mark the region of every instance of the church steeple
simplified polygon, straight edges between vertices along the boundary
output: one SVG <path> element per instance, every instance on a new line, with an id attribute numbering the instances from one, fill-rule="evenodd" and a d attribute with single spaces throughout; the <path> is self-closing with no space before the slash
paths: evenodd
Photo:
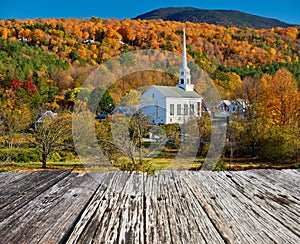
<path id="1" fill-rule="evenodd" d="M 186 47 L 186 43 L 185 28 L 183 31 L 183 42 L 182 61 L 182 65 L 180 69 L 179 81 L 180 82 L 176 85 L 186 91 L 193 91 L 194 89 L 194 85 L 191 84 L 191 79 L 190 70 L 187 65 Z"/>
<path id="2" fill-rule="evenodd" d="M 182 59 L 182 68 L 186 68 L 186 69 L 188 68 L 187 65 L 186 48 L 186 40 L 185 29 L 183 29 L 183 44 Z"/>

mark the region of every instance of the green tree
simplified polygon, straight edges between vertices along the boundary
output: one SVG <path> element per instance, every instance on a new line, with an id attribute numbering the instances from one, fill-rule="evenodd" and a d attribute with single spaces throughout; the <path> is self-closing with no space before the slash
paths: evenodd
<path id="1" fill-rule="evenodd" d="M 136 106 L 140 104 L 140 102 L 141 92 L 137 91 L 139 90 L 133 89 L 129 91 L 128 91 L 124 97 L 123 97 L 119 103 L 119 105 L 128 106 Z"/>
<path id="2" fill-rule="evenodd" d="M 92 111 L 96 111 L 97 114 L 106 114 L 111 113 L 114 109 L 114 101 L 108 91 L 101 87 L 97 87 L 91 92 L 90 97 L 88 101 L 88 108 Z"/>

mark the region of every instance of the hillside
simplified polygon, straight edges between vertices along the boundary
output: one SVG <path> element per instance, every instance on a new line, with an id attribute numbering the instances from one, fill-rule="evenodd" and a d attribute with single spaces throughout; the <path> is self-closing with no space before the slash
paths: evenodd
<path id="1" fill-rule="evenodd" d="M 187 38 L 187 48 L 188 58 L 192 59 L 215 80 L 218 85 L 224 88 L 223 97 L 234 96 L 234 91 L 231 81 L 242 80 L 248 76 L 261 78 L 264 73 L 272 75 L 281 68 L 287 68 L 294 76 L 300 87 L 300 65 L 299 61 L 300 31 L 297 27 L 266 29 L 246 29 L 202 23 L 167 21 L 135 20 L 129 19 L 119 20 L 93 17 L 89 19 L 54 19 L 0 20 L 0 88 L 6 88 L 13 78 L 17 78 L 23 82 L 32 81 L 42 95 L 47 91 L 55 91 L 42 97 L 50 103 L 55 95 L 64 94 L 69 89 L 79 88 L 90 72 L 99 65 L 121 54 L 132 51 L 149 49 L 164 50 L 177 53 L 182 53 L 182 31 L 185 27 Z M 130 89 L 139 87 L 142 81 L 160 80 L 144 74 L 139 77 L 118 83 L 111 92 L 113 98 L 117 101 Z M 169 85 L 173 82 L 165 79 Z"/>
<path id="2" fill-rule="evenodd" d="M 173 21 L 185 22 L 187 21 L 197 23 L 205 23 L 226 26 L 232 27 L 262 29 L 269 29 L 273 28 L 280 27 L 284 28 L 294 26 L 275 19 L 262 17 L 241 12 L 237 11 L 229 10 L 205 10 L 188 7 L 185 8 L 161 8 L 138 16 L 134 19 L 139 19 L 150 20 L 159 19 Z"/>

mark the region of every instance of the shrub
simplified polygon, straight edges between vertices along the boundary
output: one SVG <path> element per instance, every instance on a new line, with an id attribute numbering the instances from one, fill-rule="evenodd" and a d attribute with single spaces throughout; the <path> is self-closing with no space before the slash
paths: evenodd
<path id="1" fill-rule="evenodd" d="M 226 163 L 223 161 L 219 161 L 216 165 L 214 169 L 214 171 L 226 171 L 227 170 Z"/>
<path id="2" fill-rule="evenodd" d="M 297 169 L 300 170 L 300 163 L 298 163 L 294 164 L 291 168 L 293 169 Z"/>
<path id="3" fill-rule="evenodd" d="M 138 163 L 135 166 L 133 163 L 130 159 L 126 158 L 120 158 L 116 164 L 114 166 L 118 168 L 122 171 L 127 171 L 132 172 L 134 171 L 145 172 L 151 175 L 154 173 L 154 169 L 151 168 L 151 164 L 150 161 L 144 159 L 142 164 Z"/>
<path id="4" fill-rule="evenodd" d="M 37 162 L 41 160 L 41 153 L 35 148 L 20 148 L 12 149 L 7 148 L 3 149 L 0 149 L 0 161 L 5 162 L 5 161 L 18 162 Z"/>
<path id="5" fill-rule="evenodd" d="M 59 152 L 55 152 L 50 155 L 49 160 L 49 161 L 56 162 L 63 162 L 72 160 L 76 158 L 77 157 L 75 153 L 71 151 L 57 151 Z"/>

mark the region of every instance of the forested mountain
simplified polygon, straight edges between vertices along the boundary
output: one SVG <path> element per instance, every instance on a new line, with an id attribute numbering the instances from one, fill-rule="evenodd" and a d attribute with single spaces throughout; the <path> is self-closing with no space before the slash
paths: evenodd
<path id="1" fill-rule="evenodd" d="M 262 29 L 269 29 L 279 27 L 287 28 L 293 26 L 293 25 L 285 23 L 276 19 L 262 17 L 245 13 L 239 11 L 229 10 L 206 10 L 188 7 L 183 7 L 173 8 L 161 8 L 135 17 L 135 19 L 156 20 L 160 19 L 164 20 L 173 21 L 185 22 L 187 21 L 197 23 L 204 23 L 213 24 L 231 27 L 247 28 Z"/>

